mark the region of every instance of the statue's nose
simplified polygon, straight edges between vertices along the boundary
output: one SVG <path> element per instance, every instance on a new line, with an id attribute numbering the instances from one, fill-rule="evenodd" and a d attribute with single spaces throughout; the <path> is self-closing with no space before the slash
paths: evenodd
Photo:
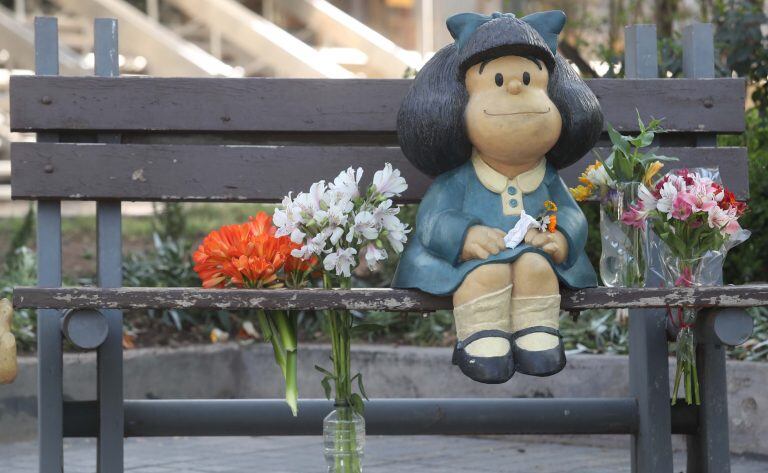
<path id="1" fill-rule="evenodd" d="M 520 81 L 515 79 L 513 79 L 508 82 L 507 87 L 507 91 L 511 94 L 516 95 L 520 93 L 522 89 L 522 85 Z"/>

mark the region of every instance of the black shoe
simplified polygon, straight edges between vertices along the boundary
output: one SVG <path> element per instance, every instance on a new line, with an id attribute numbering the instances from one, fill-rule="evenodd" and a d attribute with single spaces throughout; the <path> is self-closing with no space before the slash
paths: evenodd
<path id="1" fill-rule="evenodd" d="M 471 335 L 465 339 L 457 342 L 453 354 L 453 364 L 458 366 L 463 373 L 470 378 L 476 381 L 487 384 L 498 384 L 506 382 L 513 376 L 515 369 L 515 364 L 511 346 L 508 353 L 502 356 L 484 357 L 479 357 L 470 355 L 465 351 L 465 347 L 471 343 L 482 338 L 489 338 L 493 337 L 509 339 L 511 334 L 500 330 L 482 330 Z"/>
<path id="2" fill-rule="evenodd" d="M 550 376 L 559 372 L 566 366 L 566 360 L 564 348 L 562 341 L 562 336 L 558 330 L 550 327 L 542 326 L 533 326 L 521 330 L 514 333 L 511 339 L 517 371 L 523 374 L 542 377 Z M 532 333 L 547 333 L 558 337 L 559 341 L 558 346 L 550 349 L 538 351 L 531 351 L 520 348 L 516 343 L 516 339 Z"/>

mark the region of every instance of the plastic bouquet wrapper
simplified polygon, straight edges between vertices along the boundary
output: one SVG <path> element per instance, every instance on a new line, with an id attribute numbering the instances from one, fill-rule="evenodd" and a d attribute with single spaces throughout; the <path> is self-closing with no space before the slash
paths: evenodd
<path id="1" fill-rule="evenodd" d="M 651 146 L 656 135 L 663 132 L 660 119 L 651 119 L 646 125 L 638 114 L 638 128 L 640 132 L 636 135 L 624 135 L 608 124 L 608 133 L 612 144 L 610 152 L 605 158 L 598 156 L 598 160 L 588 166 L 579 178 L 579 185 L 570 190 L 576 201 L 597 200 L 600 204 L 600 232 L 601 240 L 600 275 L 604 285 L 608 287 L 643 287 L 647 268 L 647 236 L 646 227 L 625 222 L 622 217 L 633 201 L 637 200 L 640 186 L 652 187 L 656 177 L 664 166 L 664 162 L 674 161 L 677 159 L 656 154 L 656 148 Z"/>
<path id="2" fill-rule="evenodd" d="M 749 238 L 750 232 L 740 227 L 739 219 L 747 209 L 746 204 L 737 200 L 732 192 L 721 184 L 719 172 L 715 167 L 672 171 L 651 187 L 641 186 L 638 200 L 626 210 L 622 220 L 637 227 L 648 225 L 654 234 L 649 243 L 651 254 L 659 254 L 659 266 L 652 265 L 651 271 L 660 277 L 668 287 L 692 287 L 722 284 L 722 269 L 725 256 L 729 250 Z M 671 308 L 668 315 L 677 331 L 676 344 L 677 365 L 674 381 L 672 404 L 675 400 L 682 383 L 687 404 L 700 404 L 696 363 L 696 350 L 695 327 L 698 311 L 696 307 Z"/>

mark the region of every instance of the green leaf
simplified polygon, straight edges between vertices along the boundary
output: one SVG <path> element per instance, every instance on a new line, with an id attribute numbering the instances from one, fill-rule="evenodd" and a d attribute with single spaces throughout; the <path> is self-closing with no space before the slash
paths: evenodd
<path id="1" fill-rule="evenodd" d="M 679 161 L 679 158 L 653 154 L 652 158 L 655 161 L 670 162 Z"/>
<path id="2" fill-rule="evenodd" d="M 360 392 L 362 395 L 366 400 L 370 400 L 364 388 L 362 375 L 363 374 L 359 373 L 353 377 L 351 381 L 354 381 L 356 377 L 357 379 L 358 387 Z"/>
<path id="3" fill-rule="evenodd" d="M 633 165 L 628 156 L 627 156 L 622 153 L 619 153 L 614 156 L 614 164 L 613 168 L 619 181 L 628 181 L 632 180 L 633 174 Z"/>
<path id="4" fill-rule="evenodd" d="M 613 168 L 613 164 L 615 153 L 612 149 L 608 156 L 605 160 L 600 160 L 603 164 L 604 168 L 609 176 L 615 181 L 617 180 L 616 174 Z M 598 157 L 600 156 L 596 153 L 595 153 Z"/>
<path id="5" fill-rule="evenodd" d="M 615 148 L 620 150 L 624 153 L 628 155 L 630 146 L 627 138 L 622 135 L 616 130 L 611 126 L 609 126 L 608 133 L 609 133 L 609 137 L 614 147 Z"/>
<path id="6" fill-rule="evenodd" d="M 662 127 L 660 126 L 664 118 L 658 119 L 652 118 L 652 119 L 648 124 L 646 129 L 651 130 L 655 132 L 662 132 L 664 131 Z"/>
<path id="7" fill-rule="evenodd" d="M 325 395 L 326 399 L 330 400 L 331 398 L 332 391 L 330 383 L 330 379 L 328 377 L 324 377 L 321 381 L 321 384 L 324 390 Z"/>
<path id="8" fill-rule="evenodd" d="M 329 371 L 324 368 L 320 367 L 319 365 L 315 365 L 314 368 L 321 373 L 332 379 L 336 378 L 335 377 L 335 375 Z"/>
<path id="9" fill-rule="evenodd" d="M 651 131 L 645 131 L 647 132 L 641 134 L 639 137 L 639 145 L 635 145 L 638 147 L 646 147 L 650 145 L 651 145 L 655 136 L 655 133 Z"/>
<path id="10" fill-rule="evenodd" d="M 363 400 L 359 394 L 354 393 L 349 397 L 349 402 L 352 407 L 361 417 L 364 413 L 364 405 Z"/>
<path id="11" fill-rule="evenodd" d="M 645 131 L 647 129 L 646 128 L 642 120 L 638 109 L 636 107 L 636 111 L 638 126 L 641 133 Z"/>

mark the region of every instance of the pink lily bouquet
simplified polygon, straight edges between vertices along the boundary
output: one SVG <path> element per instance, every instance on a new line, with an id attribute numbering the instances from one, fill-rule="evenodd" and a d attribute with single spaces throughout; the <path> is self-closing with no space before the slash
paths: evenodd
<path id="1" fill-rule="evenodd" d="M 638 192 L 638 199 L 622 216 L 622 223 L 642 228 L 648 223 L 663 244 L 660 249 L 664 275 L 667 284 L 683 287 L 718 283 L 706 274 L 711 271 L 711 263 L 721 261 L 728 250 L 748 237 L 750 232 L 741 228 L 739 219 L 747 209 L 746 204 L 737 200 L 733 192 L 703 174 L 686 170 L 676 170 L 667 174 L 654 186 L 642 185 Z M 696 366 L 694 327 L 696 316 L 696 308 L 680 308 L 678 312 L 676 324 L 679 328 L 676 353 L 677 361 L 672 403 L 675 403 L 679 386 L 683 382 L 687 404 L 700 404 Z"/>

